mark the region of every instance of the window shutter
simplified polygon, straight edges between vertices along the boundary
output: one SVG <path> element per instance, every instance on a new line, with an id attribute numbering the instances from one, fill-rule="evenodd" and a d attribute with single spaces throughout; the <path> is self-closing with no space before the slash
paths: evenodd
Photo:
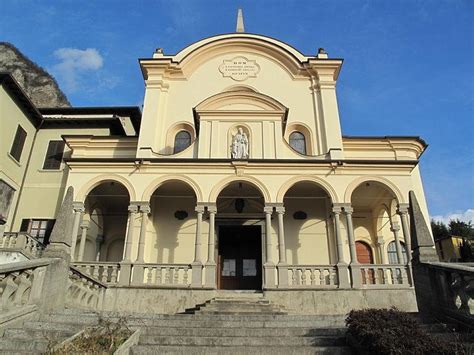
<path id="1" fill-rule="evenodd" d="M 20 228 L 20 232 L 27 232 L 29 231 L 30 221 L 32 220 L 28 219 L 22 219 L 22 222 Z"/>
<path id="2" fill-rule="evenodd" d="M 48 170 L 56 170 L 60 168 L 61 163 L 63 155 L 64 147 L 64 141 L 50 141 L 48 147 L 43 167 L 43 169 Z"/>
<path id="3" fill-rule="evenodd" d="M 26 138 L 27 134 L 25 130 L 19 125 L 17 129 L 13 143 L 10 152 L 11 156 L 14 157 L 19 163 L 21 156 L 22 152 Z"/>

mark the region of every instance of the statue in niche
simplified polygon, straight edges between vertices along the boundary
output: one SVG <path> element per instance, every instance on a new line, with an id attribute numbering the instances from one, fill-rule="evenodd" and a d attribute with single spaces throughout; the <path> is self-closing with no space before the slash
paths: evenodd
<path id="1" fill-rule="evenodd" d="M 232 141 L 232 158 L 235 159 L 247 159 L 249 155 L 248 152 L 248 142 L 249 144 L 248 138 L 245 132 L 244 133 L 242 127 L 239 127 L 237 133 L 233 136 Z"/>

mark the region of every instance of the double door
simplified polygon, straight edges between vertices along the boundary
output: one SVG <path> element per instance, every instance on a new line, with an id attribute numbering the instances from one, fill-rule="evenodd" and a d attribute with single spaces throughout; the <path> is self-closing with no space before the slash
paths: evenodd
<path id="1" fill-rule="evenodd" d="M 246 290 L 261 290 L 262 286 L 262 257 L 261 230 L 261 226 L 220 226 L 218 233 L 218 288 L 223 289 Z"/>

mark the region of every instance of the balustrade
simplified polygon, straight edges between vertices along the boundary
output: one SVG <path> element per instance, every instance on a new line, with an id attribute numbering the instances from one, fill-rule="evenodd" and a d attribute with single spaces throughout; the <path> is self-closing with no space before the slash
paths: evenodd
<path id="1" fill-rule="evenodd" d="M 72 307 L 97 310 L 101 307 L 106 287 L 107 286 L 84 274 L 78 269 L 72 266 L 69 271 L 68 286 L 67 290 L 66 305 Z"/>
<path id="2" fill-rule="evenodd" d="M 5 249 L 11 251 L 17 251 L 21 252 L 30 258 L 40 258 L 45 247 L 45 246 L 35 238 L 27 233 L 18 233 L 6 232 L 0 240 L 0 249 Z"/>
<path id="3" fill-rule="evenodd" d="M 28 261 L 2 265 L 0 267 L 0 310 L 4 311 L 12 308 L 26 306 L 24 305 L 32 304 L 36 295 L 32 291 L 34 288 L 39 289 L 42 283 L 44 271 L 49 263 L 48 261 Z"/>
<path id="4" fill-rule="evenodd" d="M 288 268 L 289 273 L 290 287 L 302 288 L 306 287 L 310 288 L 312 287 L 316 288 L 321 287 L 335 287 L 337 284 L 337 271 L 335 266 L 329 265 L 289 265 Z"/>
<path id="5" fill-rule="evenodd" d="M 364 287 L 383 286 L 405 286 L 409 287 L 410 285 L 408 278 L 408 266 L 399 264 L 360 264 L 353 268 L 355 273 L 359 268 L 362 278 L 362 283 Z"/>
<path id="6" fill-rule="evenodd" d="M 115 262 L 74 262 L 73 266 L 103 283 L 108 284 L 116 284 L 118 280 L 119 272 L 120 268 L 120 264 Z"/>
<path id="7" fill-rule="evenodd" d="M 187 264 L 133 264 L 132 268 L 132 272 L 136 272 L 140 267 L 143 271 L 142 273 L 144 276 L 143 284 L 152 286 L 180 286 L 185 287 L 190 286 L 192 278 L 191 277 L 191 265 Z"/>

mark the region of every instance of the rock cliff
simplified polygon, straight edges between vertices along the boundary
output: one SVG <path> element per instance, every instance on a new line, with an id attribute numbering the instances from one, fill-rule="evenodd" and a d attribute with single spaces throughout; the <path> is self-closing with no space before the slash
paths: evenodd
<path id="1" fill-rule="evenodd" d="M 69 107 L 71 106 L 65 94 L 61 91 L 55 79 L 47 72 L 24 55 L 15 47 L 9 43 L 4 42 L 0 42 L 0 72 L 7 72 L 13 75 L 13 76 L 24 90 L 34 104 L 38 107 Z"/>

